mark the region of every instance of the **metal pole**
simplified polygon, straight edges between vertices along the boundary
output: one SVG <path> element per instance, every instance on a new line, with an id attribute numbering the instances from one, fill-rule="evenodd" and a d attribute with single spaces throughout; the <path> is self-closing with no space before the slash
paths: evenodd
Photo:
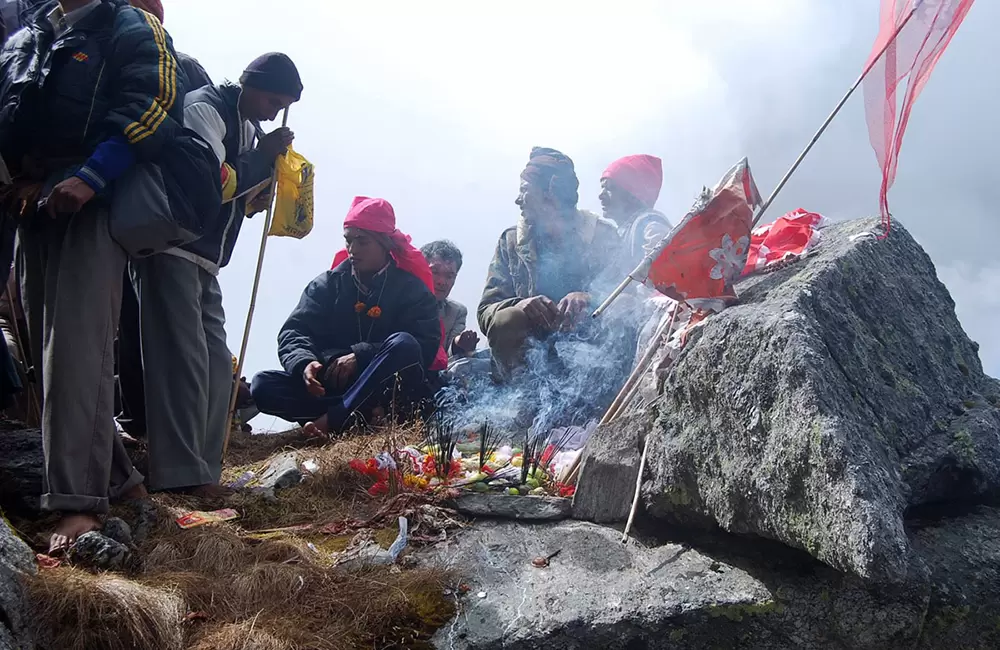
<path id="1" fill-rule="evenodd" d="M 886 44 L 865 68 L 861 74 L 829 115 L 768 198 L 757 211 L 751 227 L 755 227 L 769 208 L 821 136 L 849 99 L 888 49 L 895 41 L 899 34 L 916 12 L 916 5 L 897 28 Z M 638 281 L 637 277 L 644 277 L 643 270 L 647 273 L 653 259 L 648 255 L 622 282 L 602 304 L 593 312 L 592 317 L 597 318 L 610 306 L 633 281 Z"/>
<path id="2" fill-rule="evenodd" d="M 245 358 L 259 287 L 268 235 L 271 225 L 276 196 L 277 172 L 277 164 L 275 166 L 269 189 L 270 201 L 266 212 L 259 250 L 257 264 L 245 326 L 227 416 L 224 443 L 222 456 L 225 460 L 228 449 L 232 428 L 232 420 L 234 415 Z M 288 122 L 289 108 L 284 108 L 282 127 L 286 127 Z"/>
<path id="3" fill-rule="evenodd" d="M 875 56 L 829 115 L 770 195 L 757 212 L 751 227 L 755 227 L 794 173 L 833 120 L 891 45 L 895 42 L 900 33 L 916 12 L 916 3 L 914 7 L 895 31 L 880 52 Z"/>

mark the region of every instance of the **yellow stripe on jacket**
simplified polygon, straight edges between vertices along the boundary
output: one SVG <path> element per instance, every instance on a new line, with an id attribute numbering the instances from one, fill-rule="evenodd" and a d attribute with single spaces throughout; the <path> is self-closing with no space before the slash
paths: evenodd
<path id="1" fill-rule="evenodd" d="M 149 107 L 140 118 L 138 122 L 134 122 L 124 129 L 124 133 L 130 144 L 136 144 L 153 134 L 166 118 L 168 112 L 174 104 L 177 94 L 177 64 L 175 58 L 168 50 L 165 31 L 157 19 L 147 12 L 139 10 L 152 30 L 158 57 L 158 95 L 154 98 Z"/>

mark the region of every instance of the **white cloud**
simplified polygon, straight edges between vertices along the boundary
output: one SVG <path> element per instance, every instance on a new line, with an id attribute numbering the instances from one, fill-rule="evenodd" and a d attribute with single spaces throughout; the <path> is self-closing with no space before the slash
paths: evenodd
<path id="1" fill-rule="evenodd" d="M 400 226 L 419 244 L 445 236 L 459 243 L 467 259 L 454 294 L 475 312 L 487 266 L 501 230 L 514 223 L 518 175 L 532 145 L 559 147 L 575 160 L 581 181 L 581 207 L 597 208 L 598 175 L 610 160 L 631 153 L 652 153 L 664 159 L 665 183 L 658 206 L 674 218 L 686 211 L 701 185 L 714 183 L 740 156 L 749 155 L 761 191 L 766 195 L 858 72 L 877 29 L 878 6 L 870 0 L 716 0 L 697 2 L 674 0 L 460 2 L 456 0 L 339 2 L 324 0 L 173 0 L 166 5 L 166 24 L 178 49 L 198 58 L 217 81 L 237 78 L 247 62 L 264 51 L 285 51 L 298 63 L 307 89 L 290 113 L 298 149 L 316 165 L 316 228 L 305 241 L 271 240 L 247 362 L 248 374 L 277 365 L 275 336 L 306 283 L 326 268 L 341 243 L 341 220 L 354 194 L 383 195 L 395 204 Z M 877 210 L 878 173 L 865 134 L 860 96 L 851 103 L 790 184 L 774 212 L 802 206 L 831 215 L 857 216 Z M 913 132 L 909 135 L 893 200 L 909 229 L 925 239 L 945 277 L 950 249 L 935 248 L 939 211 L 917 214 L 930 198 L 943 204 L 968 198 L 983 229 L 992 228 L 992 170 L 967 154 L 946 156 L 955 175 L 938 178 L 928 195 L 921 160 L 933 159 L 943 145 L 923 143 Z M 952 98 L 928 117 L 934 98 L 961 69 L 996 57 L 999 42 L 985 26 L 974 43 L 977 16 L 992 9 L 981 2 L 973 11 L 922 99 L 910 131 L 946 132 L 948 142 L 972 141 L 958 115 L 976 107 L 990 120 L 989 88 L 997 75 L 976 76 L 974 107 Z M 222 272 L 230 346 L 239 347 L 260 236 L 260 218 L 246 223 L 231 266 Z M 950 278 L 963 322 L 982 345 L 987 367 L 1000 374 L 996 337 L 976 312 L 986 298 L 966 293 Z M 984 297 L 990 285 L 984 272 L 963 272 Z"/>

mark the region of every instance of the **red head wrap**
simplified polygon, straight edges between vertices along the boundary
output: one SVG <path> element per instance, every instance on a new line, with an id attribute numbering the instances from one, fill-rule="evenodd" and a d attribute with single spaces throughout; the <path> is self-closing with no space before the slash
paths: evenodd
<path id="1" fill-rule="evenodd" d="M 647 207 L 652 209 L 657 201 L 662 186 L 663 176 L 661 159 L 650 155 L 634 155 L 624 157 L 610 164 L 600 179 L 611 179 L 620 187 L 634 196 Z"/>
<path id="2" fill-rule="evenodd" d="M 164 20 L 164 14 L 161 0 L 129 0 L 132 6 L 145 11 L 155 16 L 159 21 L 162 24 Z"/>
<path id="3" fill-rule="evenodd" d="M 389 251 L 399 269 L 414 275 L 424 283 L 434 295 L 433 275 L 428 263 L 421 252 L 411 244 L 411 237 L 397 230 L 394 211 L 390 203 L 384 199 L 356 196 L 353 201 L 350 209 L 344 221 L 344 228 L 352 227 L 385 235 L 391 244 Z M 440 345 L 431 370 L 443 370 L 447 365 L 447 354 Z M 336 254 L 331 268 L 335 268 L 348 259 L 348 251 L 344 249 Z M 444 329 L 442 324 L 442 340 L 444 336 Z"/>

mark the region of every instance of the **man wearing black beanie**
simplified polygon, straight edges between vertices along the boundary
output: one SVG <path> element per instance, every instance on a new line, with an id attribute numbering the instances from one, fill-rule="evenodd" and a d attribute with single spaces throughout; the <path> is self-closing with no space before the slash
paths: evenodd
<path id="1" fill-rule="evenodd" d="M 209 143 L 219 160 L 224 203 L 217 220 L 207 226 L 205 235 L 191 244 L 133 262 L 133 278 L 139 300 L 149 456 L 149 486 L 152 490 L 189 492 L 203 496 L 218 496 L 226 491 L 218 485 L 221 472 L 222 453 L 233 373 L 230 351 L 226 343 L 221 291 L 216 275 L 229 261 L 244 218 L 257 211 L 258 202 L 250 200 L 269 186 L 276 158 L 293 142 L 294 134 L 284 126 L 258 138 L 261 122 L 275 120 L 279 113 L 301 98 L 303 86 L 294 62 L 284 54 L 270 53 L 253 60 L 242 75 L 239 84 L 210 85 L 186 94 L 184 126 L 195 131 Z"/>

